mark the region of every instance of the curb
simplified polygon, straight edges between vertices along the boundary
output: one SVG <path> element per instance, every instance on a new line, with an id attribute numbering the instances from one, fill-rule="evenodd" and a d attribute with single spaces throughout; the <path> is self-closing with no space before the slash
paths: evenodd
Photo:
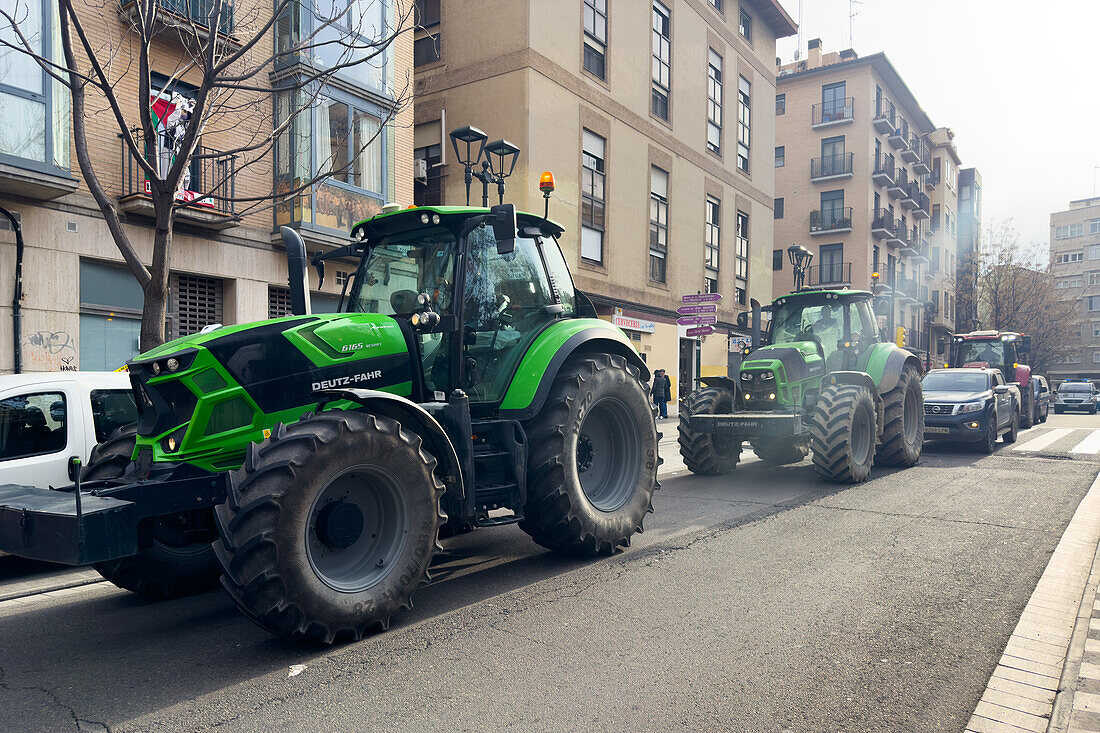
<path id="1" fill-rule="evenodd" d="M 1062 733 L 1069 728 L 1072 716 L 1074 695 L 1080 675 L 1080 669 L 1085 649 L 1093 613 L 1093 608 L 1100 583 L 1100 548 L 1098 548 L 1093 561 L 1091 573 L 1082 598 L 1066 660 L 1047 733 Z"/>

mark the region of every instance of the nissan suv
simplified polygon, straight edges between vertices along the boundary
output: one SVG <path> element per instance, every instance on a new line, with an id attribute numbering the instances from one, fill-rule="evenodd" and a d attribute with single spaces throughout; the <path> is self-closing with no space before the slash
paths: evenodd
<path id="1" fill-rule="evenodd" d="M 1004 443 L 1015 443 L 1019 428 L 1021 398 L 1016 383 L 1006 383 L 1000 370 L 989 368 L 949 368 L 932 370 L 923 377 L 925 421 L 925 439 L 972 443 L 985 453 L 992 453 L 998 437 L 1003 436 Z"/>

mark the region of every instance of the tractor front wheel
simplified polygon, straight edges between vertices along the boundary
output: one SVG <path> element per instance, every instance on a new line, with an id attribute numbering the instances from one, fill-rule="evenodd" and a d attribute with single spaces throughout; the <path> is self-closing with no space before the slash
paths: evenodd
<path id="1" fill-rule="evenodd" d="M 917 463 L 922 451 L 924 439 L 924 416 L 922 384 L 918 370 L 913 365 L 905 365 L 895 387 L 883 395 L 884 407 L 884 423 L 881 441 L 876 454 L 876 463 L 883 466 L 910 467 Z"/>
<path id="2" fill-rule="evenodd" d="M 817 401 L 812 419 L 811 440 L 814 467 L 819 475 L 834 482 L 857 483 L 868 479 L 876 451 L 876 411 L 872 395 L 866 387 L 842 384 L 829 386 L 823 389 Z"/>
<path id="3" fill-rule="evenodd" d="M 94 564 L 94 569 L 115 586 L 155 600 L 161 600 L 204 592 L 217 587 L 220 573 L 210 542 L 214 535 L 211 513 L 208 509 L 155 518 L 152 529 L 153 543 L 133 556 Z M 132 472 L 132 458 L 136 439 L 136 425 L 130 424 L 118 428 L 107 440 L 93 448 L 81 477 L 82 481 L 92 481 L 123 478 Z"/>
<path id="4" fill-rule="evenodd" d="M 220 538 L 213 546 L 223 571 L 222 583 L 245 616 L 275 635 L 330 644 L 337 640 L 358 640 L 369 630 L 387 628 L 394 612 L 411 608 L 411 594 L 428 580 L 428 565 L 439 548 L 437 531 L 446 518 L 439 507 L 444 488 L 435 475 L 436 460 L 422 448 L 421 437 L 402 428 L 396 420 L 360 411 L 332 411 L 308 416 L 288 426 L 278 425 L 264 443 L 251 445 L 243 466 L 231 475 L 227 501 L 215 509 Z"/>
<path id="5" fill-rule="evenodd" d="M 525 517 L 519 526 L 539 544 L 557 552 L 572 554 L 610 554 L 619 547 L 628 545 L 633 534 L 641 531 L 645 515 L 652 511 L 652 495 L 657 486 L 658 438 L 647 392 L 637 369 L 620 356 L 611 354 L 587 354 L 569 358 L 556 376 L 542 411 L 525 426 L 530 442 L 528 488 Z"/>
<path id="6" fill-rule="evenodd" d="M 752 441 L 752 445 L 755 455 L 770 466 L 779 466 L 797 463 L 805 459 L 809 452 L 809 448 L 805 440 L 795 440 L 782 438 L 773 440 L 761 439 Z"/>
<path id="7" fill-rule="evenodd" d="M 678 435 L 679 449 L 687 468 L 695 474 L 706 475 L 718 475 L 727 474 L 735 470 L 742 452 L 742 440 L 740 435 L 700 432 L 692 421 L 694 415 L 729 414 L 734 411 L 734 393 L 724 388 L 704 387 L 692 392 L 681 405 Z"/>

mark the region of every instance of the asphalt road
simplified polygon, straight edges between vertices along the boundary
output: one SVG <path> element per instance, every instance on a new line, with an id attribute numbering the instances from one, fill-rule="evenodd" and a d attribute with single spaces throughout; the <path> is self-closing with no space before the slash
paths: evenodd
<path id="1" fill-rule="evenodd" d="M 1098 456 L 1072 451 L 1100 425 L 1100 417 L 1052 416 L 1048 424 L 1022 434 L 1017 445 L 983 457 L 950 445 L 928 447 L 919 466 L 905 471 L 875 471 L 867 483 L 853 487 L 822 484 L 807 463 L 775 470 L 749 459 L 731 477 L 703 478 L 676 472 L 679 464 L 670 459 L 648 528 L 624 553 L 590 562 L 560 559 L 541 550 L 515 527 L 478 531 L 449 541 L 434 571 L 436 579 L 390 631 L 351 645 L 322 649 L 281 642 L 243 620 L 220 591 L 164 604 L 145 603 L 102 582 L 0 601 L 0 730 L 424 730 L 428 729 L 825 731 L 830 730 L 962 730 L 1068 519 L 1100 469 Z M 16 582 L 55 588 L 63 575 L 0 557 L 0 599 Z M 1023 450 L 1029 441 L 1070 428 L 1039 451 Z"/>

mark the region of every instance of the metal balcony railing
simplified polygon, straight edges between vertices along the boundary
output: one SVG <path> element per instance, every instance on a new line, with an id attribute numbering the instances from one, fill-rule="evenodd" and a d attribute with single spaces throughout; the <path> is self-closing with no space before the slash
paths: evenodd
<path id="1" fill-rule="evenodd" d="M 893 183 L 895 176 L 895 160 L 892 154 L 878 152 L 875 157 L 874 162 L 873 178 L 876 183 L 887 185 Z"/>
<path id="2" fill-rule="evenodd" d="M 851 284 L 851 262 L 830 262 L 811 266 L 809 273 L 809 285 L 814 286 L 818 285 Z"/>
<path id="3" fill-rule="evenodd" d="M 872 213 L 872 233 L 876 236 L 885 236 L 894 232 L 896 228 L 896 222 L 893 216 L 888 209 L 874 209 Z"/>
<path id="4" fill-rule="evenodd" d="M 854 121 L 854 98 L 850 97 L 841 100 L 832 100 L 812 105 L 812 126 L 817 127 L 849 122 Z"/>
<path id="5" fill-rule="evenodd" d="M 874 127 L 880 132 L 893 132 L 895 125 L 895 106 L 885 98 L 877 99 L 875 110 Z"/>
<path id="6" fill-rule="evenodd" d="M 198 146 L 186 171 L 176 198 L 179 202 L 222 214 L 233 215 L 235 211 L 235 155 L 224 155 L 211 148 Z M 123 196 L 151 196 L 151 188 L 144 170 L 123 142 L 122 146 L 123 182 Z M 143 157 L 151 166 L 166 173 L 172 162 L 172 155 L 163 137 L 159 145 L 145 143 L 140 133 L 135 131 L 134 136 L 145 153 Z"/>
<path id="7" fill-rule="evenodd" d="M 853 174 L 854 153 L 843 153 L 815 158 L 811 160 L 811 180 L 844 176 L 849 176 Z"/>
<path id="8" fill-rule="evenodd" d="M 814 210 L 810 212 L 810 234 L 824 233 L 841 230 L 850 230 L 852 226 L 852 206 L 833 209 L 821 210 Z"/>
<path id="9" fill-rule="evenodd" d="M 215 4 L 214 0 L 155 0 L 159 9 L 202 28 L 209 29 L 216 25 L 219 33 L 228 35 L 233 33 L 234 11 L 234 3 L 230 0 L 223 0 L 221 7 L 220 16 L 215 25 L 213 14 Z M 123 7 L 134 4 L 137 0 L 128 0 L 122 3 Z"/>

